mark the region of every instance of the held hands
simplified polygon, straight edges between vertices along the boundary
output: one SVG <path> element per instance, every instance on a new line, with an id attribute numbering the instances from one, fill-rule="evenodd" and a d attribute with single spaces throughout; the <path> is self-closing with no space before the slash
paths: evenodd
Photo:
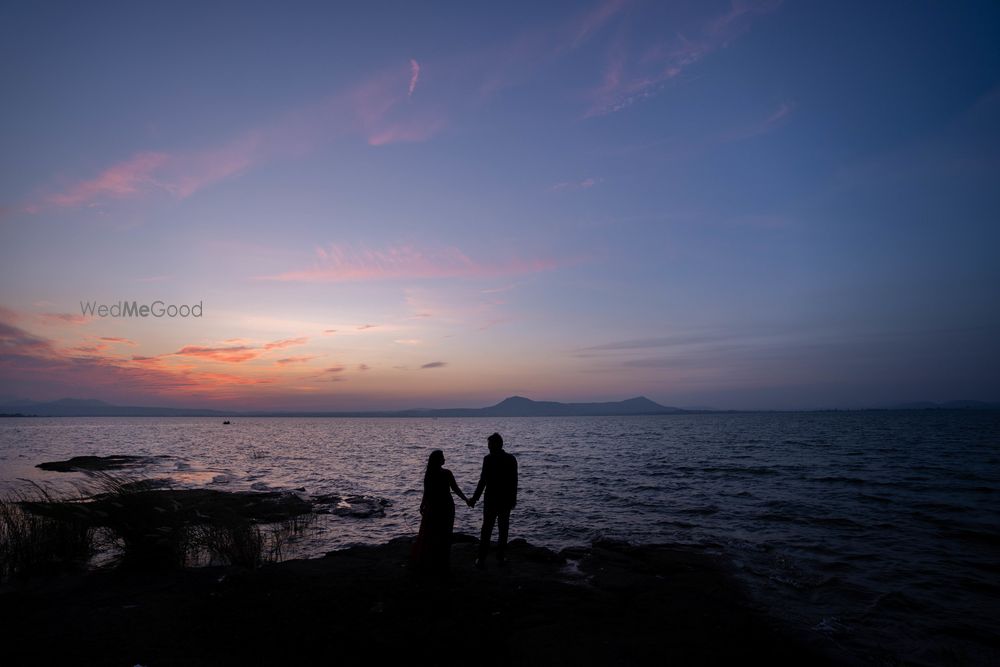
<path id="1" fill-rule="evenodd" d="M 469 507 L 470 508 L 474 508 L 475 505 L 475 501 L 474 500 L 470 498 L 471 499 L 467 499 L 467 503 Z"/>

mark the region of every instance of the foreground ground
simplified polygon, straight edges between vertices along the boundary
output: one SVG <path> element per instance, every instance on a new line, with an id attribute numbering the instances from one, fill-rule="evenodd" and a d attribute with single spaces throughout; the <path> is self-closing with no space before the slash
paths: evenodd
<path id="1" fill-rule="evenodd" d="M 480 571 L 472 567 L 475 545 L 468 541 L 454 544 L 452 576 L 447 582 L 416 576 L 406 564 L 411 540 L 402 537 L 382 546 L 350 548 L 319 559 L 292 561 L 256 569 L 200 568 L 161 573 L 96 572 L 25 583 L 0 591 L 0 625 L 3 629 L 4 664 L 211 665 L 272 665 L 368 663 L 510 665 L 834 664 L 840 660 L 826 647 L 790 635 L 747 601 L 721 562 L 695 550 L 663 546 L 632 547 L 611 542 L 557 553 L 518 541 L 511 545 L 508 565 Z"/>

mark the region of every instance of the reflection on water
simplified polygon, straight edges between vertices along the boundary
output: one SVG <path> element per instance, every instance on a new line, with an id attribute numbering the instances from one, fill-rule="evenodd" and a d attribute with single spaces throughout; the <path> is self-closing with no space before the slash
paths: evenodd
<path id="1" fill-rule="evenodd" d="M 0 419 L 0 487 L 16 486 L 18 477 L 59 485 L 86 479 L 83 475 L 39 471 L 35 463 L 79 455 L 129 454 L 159 456 L 140 470 L 145 477 L 170 479 L 179 486 L 242 490 L 291 490 L 304 495 L 338 498 L 307 538 L 297 545 L 299 555 L 314 555 L 355 542 L 378 542 L 416 530 L 423 467 L 430 449 L 441 448 L 460 485 L 471 493 L 478 476 L 486 435 L 498 430 L 520 462 L 521 495 L 512 522 L 512 535 L 553 547 L 578 545 L 599 537 L 706 544 L 733 559 L 757 598 L 777 612 L 870 657 L 881 651 L 930 664 L 983 659 L 997 640 L 988 619 L 999 617 L 996 558 L 1000 537 L 996 522 L 1000 484 L 1000 413 L 928 411 L 580 418 L 430 419 L 236 419 L 229 427 L 209 418 Z M 479 514 L 459 505 L 455 530 L 477 534 Z"/>

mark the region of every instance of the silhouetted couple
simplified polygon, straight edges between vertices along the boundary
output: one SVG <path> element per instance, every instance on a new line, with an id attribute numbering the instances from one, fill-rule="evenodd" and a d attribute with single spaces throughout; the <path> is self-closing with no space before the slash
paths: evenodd
<path id="1" fill-rule="evenodd" d="M 503 439 L 497 432 L 487 438 L 490 453 L 484 457 L 480 479 L 472 498 L 467 498 L 457 484 L 451 471 L 443 467 L 445 460 L 442 450 L 435 450 L 430 454 L 424 478 L 424 492 L 420 508 L 422 520 L 413 551 L 413 559 L 419 568 L 429 572 L 447 573 L 449 569 L 451 539 L 454 525 L 455 507 L 451 493 L 455 493 L 472 508 L 485 492 L 484 511 L 479 550 L 476 566 L 484 569 L 494 525 L 499 524 L 497 559 L 503 564 L 509 531 L 509 518 L 517 498 L 517 462 L 515 457 L 503 450 Z"/>

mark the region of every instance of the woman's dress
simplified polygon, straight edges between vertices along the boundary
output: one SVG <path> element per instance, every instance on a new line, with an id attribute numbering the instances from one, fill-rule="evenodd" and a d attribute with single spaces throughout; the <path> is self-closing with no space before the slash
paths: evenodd
<path id="1" fill-rule="evenodd" d="M 412 558 L 418 568 L 427 571 L 447 571 L 449 567 L 451 541 L 454 523 L 455 507 L 450 488 L 455 484 L 451 472 L 445 468 L 431 473 L 425 481 L 423 499 L 421 505 L 423 509 L 420 528 L 412 553 Z"/>

